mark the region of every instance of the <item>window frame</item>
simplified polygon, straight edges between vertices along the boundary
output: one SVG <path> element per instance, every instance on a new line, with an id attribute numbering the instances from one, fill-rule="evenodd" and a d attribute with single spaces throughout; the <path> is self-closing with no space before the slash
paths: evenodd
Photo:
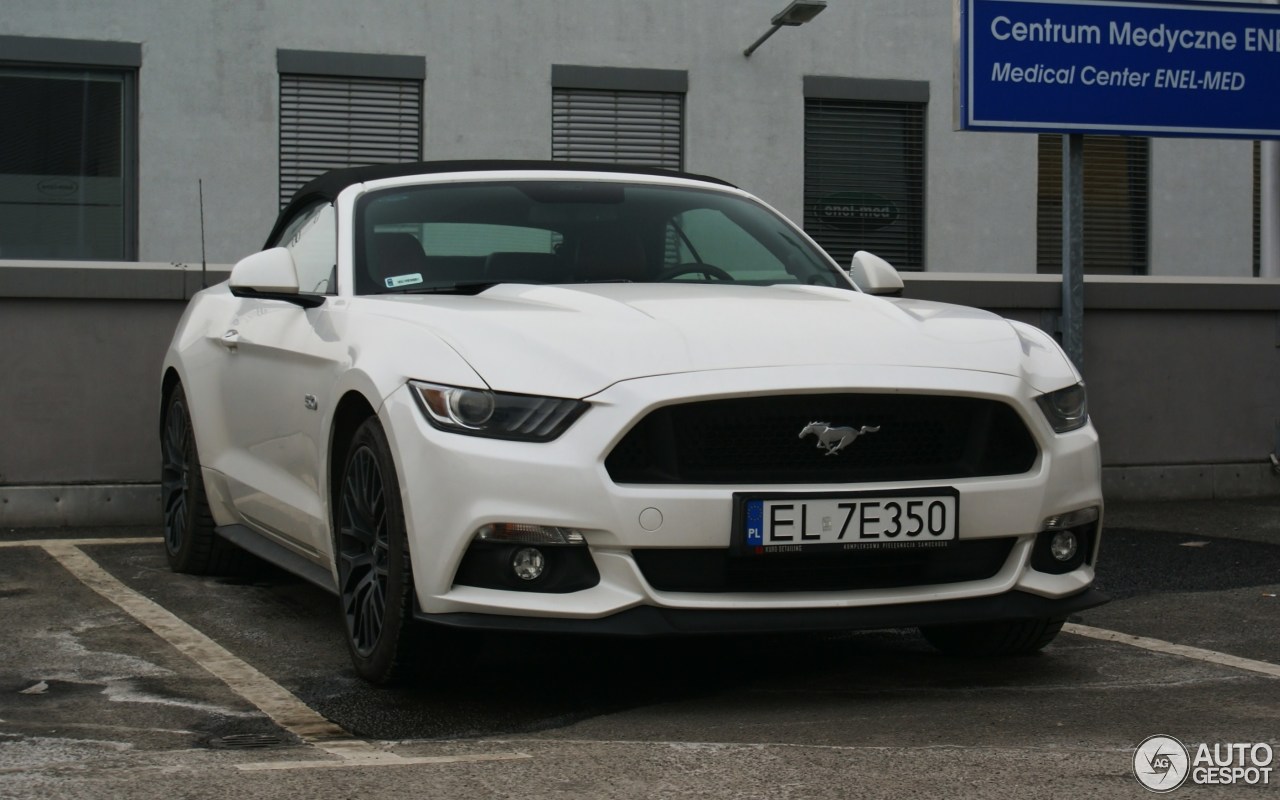
<path id="1" fill-rule="evenodd" d="M 120 261 L 133 262 L 139 261 L 139 135 L 140 121 L 138 87 L 142 65 L 142 44 L 137 42 L 0 35 L 0 67 L 17 71 L 26 69 L 43 71 L 96 72 L 118 76 L 122 79 L 121 116 L 122 255 Z M 29 259 L 32 260 L 60 260 L 54 257 Z"/>
<path id="2" fill-rule="evenodd" d="M 407 161 L 421 161 L 425 145 L 425 92 L 426 62 L 424 56 L 279 49 L 277 53 L 276 107 L 277 115 L 277 188 L 280 208 L 286 207 L 297 189 L 286 192 L 286 163 L 301 163 L 302 159 L 286 147 L 284 111 L 286 81 L 313 79 L 324 81 L 373 82 L 380 81 L 413 84 L 417 91 L 416 141 L 413 147 L 413 157 Z M 348 160 L 325 168 L 330 169 L 380 163 L 402 163 L 398 161 Z M 309 178 L 288 181 L 302 187 Z M 304 173 L 310 171 L 298 167 L 293 173 Z"/>
<path id="3" fill-rule="evenodd" d="M 821 244 L 822 231 L 809 230 L 809 211 L 810 133 L 808 129 L 811 101 L 839 103 L 897 106 L 918 115 L 919 131 L 919 163 L 915 166 L 916 176 L 907 175 L 904 180 L 918 184 L 910 188 L 918 193 L 918 243 L 906 242 L 906 249 L 918 253 L 918 263 L 893 263 L 901 271 L 926 271 L 928 263 L 928 196 L 930 85 L 928 81 L 886 79 L 870 79 L 823 75 L 804 75 L 803 80 L 805 118 L 802 137 L 805 152 L 802 158 L 804 208 L 801 219 L 809 236 Z M 848 264 L 837 254 L 830 254 L 845 269 Z M 872 245 L 855 248 L 876 252 Z M 876 254 L 888 258 L 883 252 Z"/>
<path id="4" fill-rule="evenodd" d="M 553 64 L 551 78 L 552 100 L 552 126 L 550 134 L 550 158 L 556 161 L 584 161 L 594 163 L 624 164 L 641 163 L 647 166 L 684 171 L 686 160 L 688 131 L 687 114 L 688 72 L 683 70 L 583 66 L 579 65 Z M 559 143 L 556 116 L 556 106 L 561 95 L 576 93 L 612 94 L 615 99 L 629 95 L 636 99 L 646 96 L 663 95 L 673 97 L 679 104 L 678 156 L 674 165 L 574 156 L 570 143 Z M 563 147 L 570 150 L 568 157 L 557 157 L 557 150 Z"/>
<path id="5" fill-rule="evenodd" d="M 1152 226 L 1151 139 L 1147 137 L 1118 136 L 1085 134 L 1083 154 L 1084 183 L 1081 209 L 1082 213 L 1085 275 L 1149 275 L 1151 268 Z M 1114 267 L 1101 268 L 1090 262 L 1090 234 L 1097 238 L 1106 232 L 1090 228 L 1089 223 L 1098 216 L 1090 213 L 1090 195 L 1106 195 L 1105 187 L 1090 183 L 1090 175 L 1097 175 L 1098 163 L 1090 159 L 1091 144 L 1095 146 L 1099 140 L 1124 148 L 1123 158 L 1133 158 L 1140 147 L 1144 184 L 1141 197 L 1127 196 L 1130 214 L 1140 211 L 1143 231 L 1142 254 L 1138 268 L 1126 272 Z M 1037 205 L 1035 246 L 1036 250 L 1035 270 L 1037 274 L 1062 275 L 1062 170 L 1063 134 L 1039 134 L 1037 138 L 1037 178 L 1036 193 Z M 1041 248 L 1041 237 L 1046 232 L 1056 233 L 1057 247 Z M 1049 177 L 1049 186 L 1057 186 L 1057 193 L 1043 194 L 1044 176 Z M 1045 162 L 1046 146 L 1051 160 Z M 1041 259 L 1042 251 L 1048 255 L 1047 261 Z"/>

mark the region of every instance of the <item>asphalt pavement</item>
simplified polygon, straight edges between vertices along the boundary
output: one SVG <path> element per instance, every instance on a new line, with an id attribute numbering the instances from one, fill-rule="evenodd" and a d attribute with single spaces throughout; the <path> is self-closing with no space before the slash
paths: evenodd
<path id="1" fill-rule="evenodd" d="M 1115 599 L 1076 618 L 1042 655 L 1022 659 L 978 660 L 942 657 L 911 630 L 827 636 L 753 637 L 640 641 L 496 635 L 468 637 L 437 657 L 433 673 L 402 689 L 373 689 L 351 673 L 334 598 L 264 564 L 229 577 L 199 578 L 169 573 L 155 529 L 0 530 L 0 619 L 6 644 L 0 663 L 0 798 L 200 797 L 699 798 L 1146 796 L 1133 774 L 1134 749 L 1150 735 L 1169 734 L 1188 744 L 1265 743 L 1280 753 L 1280 499 L 1110 505 L 1099 566 L 1099 586 Z M 1276 796 L 1277 776 L 1266 785 L 1181 786 L 1174 796 Z"/>

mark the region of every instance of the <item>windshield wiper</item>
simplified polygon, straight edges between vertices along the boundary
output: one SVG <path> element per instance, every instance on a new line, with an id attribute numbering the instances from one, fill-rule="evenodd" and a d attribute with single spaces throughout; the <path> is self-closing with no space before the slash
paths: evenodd
<path id="1" fill-rule="evenodd" d="M 470 281 L 441 286 L 433 286 L 411 287 L 387 293 L 388 294 L 449 294 L 476 295 L 499 284 L 495 281 Z"/>

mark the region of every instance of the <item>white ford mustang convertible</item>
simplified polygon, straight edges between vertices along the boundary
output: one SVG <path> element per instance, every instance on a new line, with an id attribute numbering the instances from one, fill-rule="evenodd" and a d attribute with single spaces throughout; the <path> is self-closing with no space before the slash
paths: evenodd
<path id="1" fill-rule="evenodd" d="M 979 310 L 902 298 L 900 277 L 884 260 L 859 252 L 846 272 L 796 226 L 756 198 L 719 180 L 664 171 L 546 162 L 444 162 L 355 168 L 328 173 L 304 187 L 282 213 L 264 249 L 236 263 L 227 282 L 198 293 L 184 313 L 164 362 L 160 421 L 165 545 L 173 570 L 198 574 L 222 571 L 245 549 L 337 594 L 356 671 L 371 682 L 387 682 L 449 656 L 416 646 L 457 628 L 622 635 L 707 634 L 917 627 L 943 651 L 1001 655 L 1035 652 L 1055 637 L 1067 615 L 1106 601 L 1092 586 L 1102 515 L 1099 451 L 1080 376 L 1051 336 Z"/>

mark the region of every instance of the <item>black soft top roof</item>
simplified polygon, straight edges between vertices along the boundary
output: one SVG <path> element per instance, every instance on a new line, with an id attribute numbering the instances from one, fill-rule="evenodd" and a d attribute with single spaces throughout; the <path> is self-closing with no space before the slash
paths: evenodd
<path id="1" fill-rule="evenodd" d="M 289 219 L 301 208 L 319 201 L 333 202 L 339 193 L 349 186 L 370 181 L 405 176 L 453 172 L 504 171 L 581 171 L 688 178 L 732 187 L 734 185 L 720 179 L 697 174 L 640 166 L 564 161 L 506 160 L 455 160 L 384 164 L 337 169 L 322 174 L 301 187 L 280 213 L 266 243 L 267 247 L 278 238 Z"/>

